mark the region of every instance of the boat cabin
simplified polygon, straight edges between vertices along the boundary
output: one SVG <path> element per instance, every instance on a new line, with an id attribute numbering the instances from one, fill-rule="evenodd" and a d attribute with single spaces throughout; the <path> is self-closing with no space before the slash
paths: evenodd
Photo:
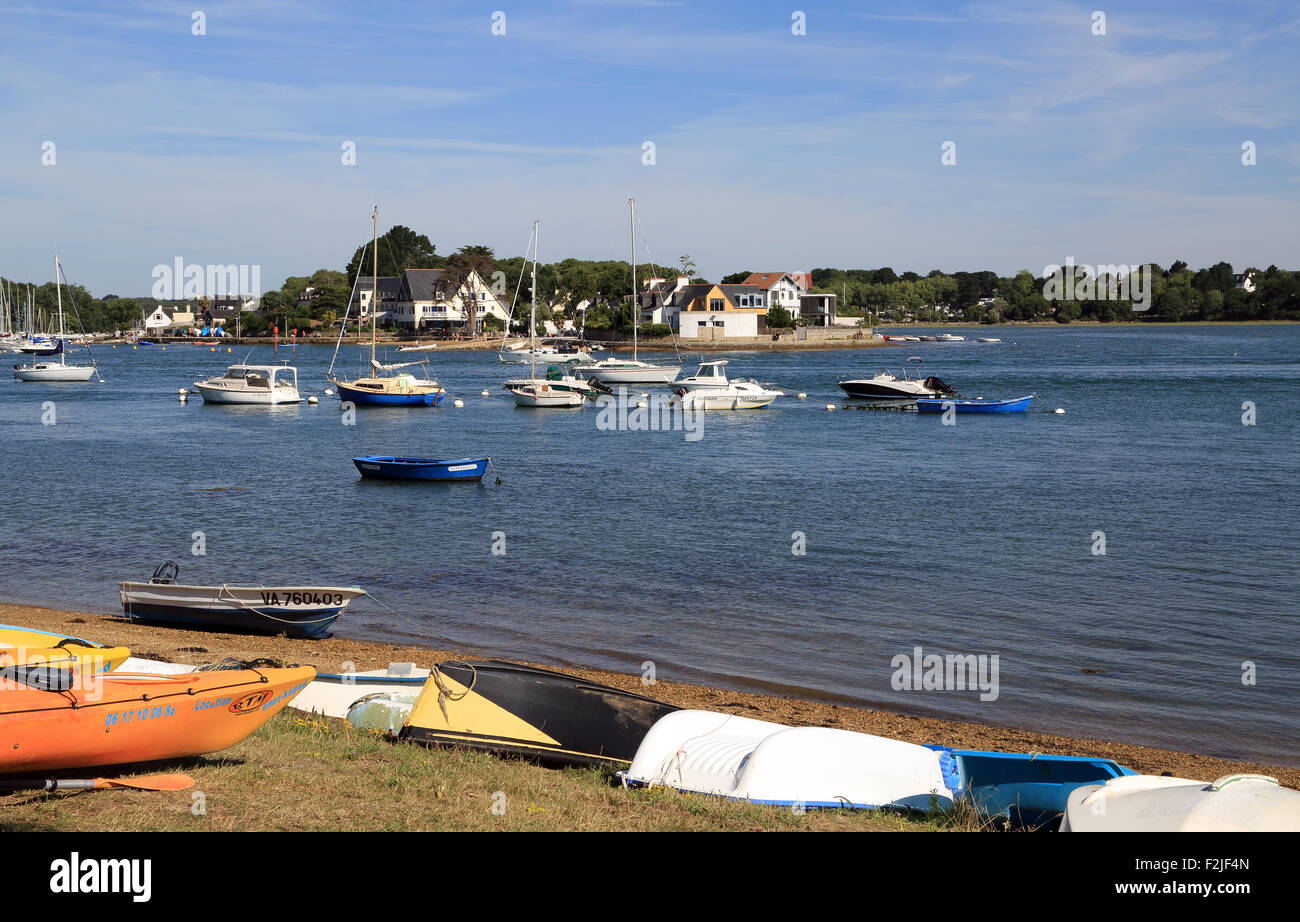
<path id="1" fill-rule="evenodd" d="M 244 388 L 270 390 L 277 387 L 297 387 L 296 369 L 288 366 L 265 366 L 235 365 L 229 367 L 223 378 L 231 384 L 242 380 Z"/>

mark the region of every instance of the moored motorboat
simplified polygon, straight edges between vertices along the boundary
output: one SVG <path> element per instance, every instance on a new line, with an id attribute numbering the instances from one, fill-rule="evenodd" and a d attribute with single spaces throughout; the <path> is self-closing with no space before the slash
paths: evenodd
<path id="1" fill-rule="evenodd" d="M 443 460 L 373 455 L 357 457 L 352 460 L 362 477 L 401 480 L 453 482 L 457 481 L 476 482 L 481 480 L 489 462 L 488 457 Z"/>
<path id="2" fill-rule="evenodd" d="M 843 380 L 838 384 L 850 397 L 878 399 L 914 399 L 918 397 L 925 397 L 945 395 L 955 395 L 955 390 L 939 378 L 932 376 L 923 379 L 912 379 L 905 368 L 903 377 L 898 377 L 886 371 L 881 371 L 872 377 Z"/>
<path id="3" fill-rule="evenodd" d="M 330 628 L 352 600 L 366 593 L 360 587 L 316 586 L 201 586 L 175 583 L 179 568 L 170 561 L 157 568 L 149 582 L 119 582 L 121 602 L 125 616 L 143 621 L 198 628 L 286 635 L 292 637 L 317 638 L 328 636 Z"/>
<path id="4" fill-rule="evenodd" d="M 767 388 L 755 381 L 737 381 L 729 379 L 725 370 L 728 360 L 703 361 L 694 375 L 671 382 L 677 393 L 669 403 L 691 410 L 733 410 L 766 408 L 785 393 L 781 391 Z"/>
<path id="5" fill-rule="evenodd" d="M 959 413 L 1011 413 L 1026 412 L 1035 396 L 1029 395 L 1024 397 L 1007 400 L 992 400 L 980 398 L 918 398 L 916 404 L 918 411 L 928 413 L 942 413 L 950 408 Z"/>
<path id="6" fill-rule="evenodd" d="M 0 748 L 0 773 L 80 768 L 190 757 L 218 751 L 245 739 L 279 711 L 315 676 L 312 667 L 226 669 L 169 675 L 111 673 L 87 677 L 76 670 L 15 666 L 0 670 L 0 723 L 4 728 L 4 746 Z"/>
<path id="7" fill-rule="evenodd" d="M 193 383 L 206 404 L 275 405 L 300 402 L 302 398 L 297 388 L 297 369 L 291 366 L 259 365 L 236 364 L 228 367 L 224 374 Z"/>
<path id="8" fill-rule="evenodd" d="M 130 655 L 128 648 L 121 646 L 111 647 L 74 637 L 12 625 L 0 625 L 0 667 L 14 665 L 43 665 L 73 667 L 90 673 L 107 672 L 119 667 Z"/>

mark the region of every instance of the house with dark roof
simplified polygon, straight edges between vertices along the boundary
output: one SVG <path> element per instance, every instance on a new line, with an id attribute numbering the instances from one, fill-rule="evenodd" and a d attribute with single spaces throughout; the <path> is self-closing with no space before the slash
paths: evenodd
<path id="1" fill-rule="evenodd" d="M 378 278 L 378 299 L 372 299 L 372 280 L 364 277 L 358 280 L 356 293 L 349 310 L 364 321 L 369 319 L 371 301 L 376 301 L 377 319 L 415 330 L 440 327 L 480 333 L 484 319 L 490 315 L 505 321 L 508 317 L 508 308 L 476 272 L 472 271 L 457 289 L 453 291 L 449 271 L 445 269 L 405 269 L 400 276 Z"/>
<path id="2" fill-rule="evenodd" d="M 764 317 L 766 312 L 764 293 L 756 286 L 743 284 L 733 285 L 699 283 L 682 285 L 674 291 L 666 306 L 665 312 L 669 325 L 684 339 L 719 339 L 757 336 L 765 328 Z"/>

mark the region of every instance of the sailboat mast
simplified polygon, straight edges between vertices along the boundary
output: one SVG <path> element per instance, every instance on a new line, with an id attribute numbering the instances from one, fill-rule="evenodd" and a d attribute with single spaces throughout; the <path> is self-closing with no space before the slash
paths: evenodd
<path id="1" fill-rule="evenodd" d="M 64 342 L 64 318 L 61 303 L 61 266 L 56 253 L 54 258 L 56 273 L 56 295 L 58 308 L 60 349 L 59 353 L 61 365 L 66 365 L 66 346 Z"/>
<path id="2" fill-rule="evenodd" d="M 534 228 L 534 254 L 531 279 L 530 334 L 529 346 L 530 356 L 531 377 L 536 379 L 535 366 L 536 362 L 535 337 L 535 320 L 537 277 L 537 264 L 540 241 L 540 221 L 535 219 Z"/>
<path id="3" fill-rule="evenodd" d="M 639 309 L 637 291 L 635 235 L 635 199 L 629 197 L 629 222 L 631 242 L 632 300 L 633 314 L 632 318 L 633 334 L 633 361 L 637 360 L 638 356 L 637 347 L 637 332 Z"/>
<path id="4" fill-rule="evenodd" d="M 373 232 L 372 287 L 372 302 L 371 306 L 372 324 L 372 338 L 370 374 L 375 374 L 375 359 L 376 323 L 378 300 L 377 275 L 377 214 L 378 210 L 376 205 L 372 215 Z"/>

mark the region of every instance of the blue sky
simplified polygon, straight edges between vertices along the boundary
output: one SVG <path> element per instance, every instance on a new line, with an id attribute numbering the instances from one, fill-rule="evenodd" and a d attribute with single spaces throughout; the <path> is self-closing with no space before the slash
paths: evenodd
<path id="1" fill-rule="evenodd" d="M 534 217 L 543 220 L 542 258 L 622 258 L 628 251 L 625 199 L 635 194 L 652 253 L 662 263 L 689 253 L 709 279 L 737 270 L 807 269 L 819 266 L 1018 270 L 1055 263 L 1214 262 L 1296 268 L 1300 194 L 1300 9 L 1292 3 L 950 3 L 844 4 L 600 0 L 347 4 L 125 0 L 111 5 L 0 3 L 0 276 L 48 280 L 55 249 L 72 277 L 98 294 L 147 295 L 158 263 L 256 263 L 265 289 L 323 266 L 341 267 L 368 231 L 370 208 L 380 206 L 381 230 L 398 222 L 425 232 L 444 254 L 465 243 L 487 243 L 503 256 L 522 253 Z M 344 141 L 356 142 L 356 166 L 341 164 Z M 1245 140 L 1256 143 L 1256 166 L 1240 163 Z M 1094 9 L 1106 12 L 1106 35 L 1092 34 Z M 956 165 L 939 162 L 944 141 L 956 144 Z M 206 35 L 191 34 L 195 9 L 206 14 Z M 806 15 L 806 35 L 791 34 L 794 10 Z M 506 35 L 490 34 L 496 10 L 505 12 Z M 656 164 L 642 165 L 642 143 L 656 144 Z M 55 142 L 55 166 L 41 165 L 45 141 Z"/>

